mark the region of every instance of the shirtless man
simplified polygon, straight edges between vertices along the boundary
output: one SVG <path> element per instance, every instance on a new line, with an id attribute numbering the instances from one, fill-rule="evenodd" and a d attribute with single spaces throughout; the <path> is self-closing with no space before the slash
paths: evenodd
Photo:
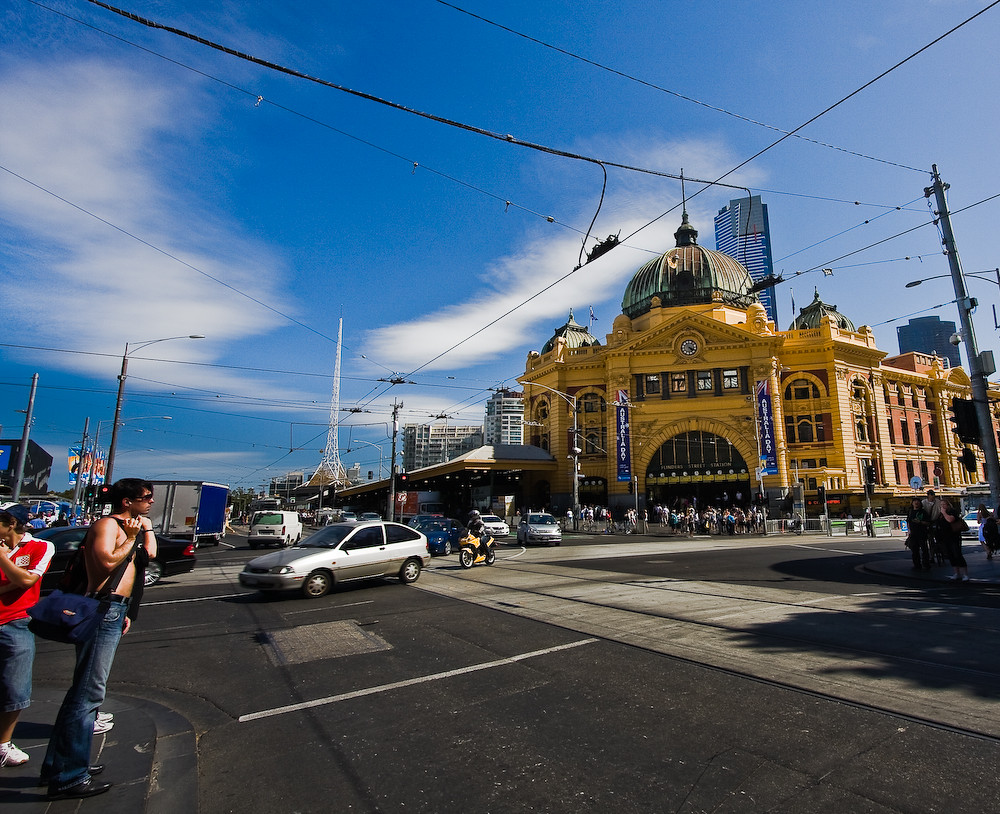
<path id="1" fill-rule="evenodd" d="M 90 797 L 108 791 L 112 784 L 99 782 L 93 778 L 104 770 L 103 765 L 90 765 L 91 744 L 97 712 L 104 700 L 107 680 L 120 638 L 128 631 L 142 592 L 145 565 L 156 553 L 156 541 L 147 515 L 153 502 L 153 487 L 145 480 L 130 478 L 117 481 L 112 487 L 110 497 L 116 512 L 95 522 L 83 543 L 88 595 L 104 599 L 110 604 L 95 634 L 90 640 L 76 645 L 76 667 L 73 680 L 57 716 L 41 773 L 41 783 L 47 783 L 49 800 Z M 120 580 L 108 595 L 108 582 L 124 562 L 125 566 Z M 139 544 L 131 555 L 138 537 Z"/>

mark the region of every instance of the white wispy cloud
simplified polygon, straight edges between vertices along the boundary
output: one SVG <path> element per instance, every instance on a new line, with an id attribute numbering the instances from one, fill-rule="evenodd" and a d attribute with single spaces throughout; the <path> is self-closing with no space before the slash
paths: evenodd
<path id="1" fill-rule="evenodd" d="M 266 333 L 286 321 L 205 276 L 210 275 L 256 298 L 291 312 L 295 305 L 280 292 L 281 262 L 267 246 L 246 235 L 239 225 L 183 189 L 185 168 L 170 161 L 176 142 L 197 140 L 203 122 L 197 112 L 176 117 L 179 105 L 188 111 L 199 89 L 158 82 L 156 77 L 91 60 L 4 66 L 5 114 L 0 120 L 0 162 L 12 173 L 0 173 L 0 214 L 9 232 L 4 246 L 9 272 L 0 283 L 0 294 L 8 305 L 27 312 L 43 302 L 46 312 L 59 317 L 34 322 L 32 343 L 119 354 L 127 341 L 199 333 L 211 337 L 205 342 L 171 343 L 170 358 L 212 362 L 225 342 Z M 236 392 L 250 392 L 260 386 L 243 376 L 189 369 L 183 380 Z M 107 359 L 75 356 L 46 361 L 78 371 L 107 372 Z"/>

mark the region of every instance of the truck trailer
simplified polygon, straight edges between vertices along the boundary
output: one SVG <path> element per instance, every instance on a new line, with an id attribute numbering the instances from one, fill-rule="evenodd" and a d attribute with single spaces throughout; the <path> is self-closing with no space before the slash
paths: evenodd
<path id="1" fill-rule="evenodd" d="M 178 539 L 187 539 L 198 545 L 209 544 L 218 545 L 224 536 L 229 488 L 227 485 L 197 481 L 155 481 L 150 481 L 154 488 L 155 499 L 149 515 L 155 534 Z"/>

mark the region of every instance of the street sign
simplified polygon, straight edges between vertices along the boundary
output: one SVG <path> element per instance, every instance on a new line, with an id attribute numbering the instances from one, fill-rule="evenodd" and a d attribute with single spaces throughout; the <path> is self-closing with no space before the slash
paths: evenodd
<path id="1" fill-rule="evenodd" d="M 921 476 L 915 476 L 910 479 L 910 484 L 911 488 L 917 491 L 921 490 L 923 486 L 923 482 Z"/>

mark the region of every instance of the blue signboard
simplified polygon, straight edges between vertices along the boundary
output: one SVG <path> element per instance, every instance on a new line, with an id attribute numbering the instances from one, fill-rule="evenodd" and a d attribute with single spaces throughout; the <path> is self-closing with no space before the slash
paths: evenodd
<path id="1" fill-rule="evenodd" d="M 9 445 L 0 445 L 0 470 L 7 470 L 10 468 L 11 460 L 11 453 L 12 447 Z"/>
<path id="2" fill-rule="evenodd" d="M 778 473 L 771 395 L 768 380 L 756 382 L 755 394 L 759 439 L 761 475 L 772 475 Z"/>
<path id="3" fill-rule="evenodd" d="M 624 390 L 618 390 L 616 402 L 617 469 L 617 481 L 622 482 L 628 482 L 632 481 L 630 446 L 629 413 L 628 408 L 628 393 Z"/>

